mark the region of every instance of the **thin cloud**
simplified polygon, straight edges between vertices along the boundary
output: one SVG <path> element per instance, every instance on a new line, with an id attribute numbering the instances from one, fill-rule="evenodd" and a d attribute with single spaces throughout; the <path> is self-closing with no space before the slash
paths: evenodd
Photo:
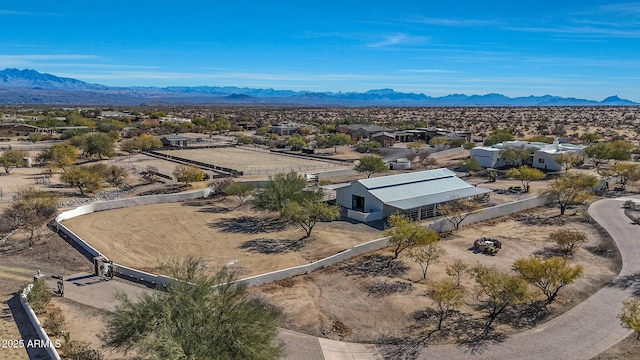
<path id="1" fill-rule="evenodd" d="M 12 10 L 0 9 L 0 15 L 8 15 L 29 16 L 64 16 L 63 14 L 55 13 L 44 13 L 32 12 L 16 11 Z"/>
<path id="2" fill-rule="evenodd" d="M 400 72 L 413 73 L 422 73 L 437 74 L 441 74 L 460 73 L 457 71 L 448 70 L 442 69 L 401 69 Z"/>
<path id="3" fill-rule="evenodd" d="M 448 18 L 433 18 L 417 16 L 409 20 L 412 22 L 419 23 L 428 25 L 432 25 L 454 27 L 475 27 L 494 26 L 499 25 L 502 23 L 494 20 L 476 19 Z"/>
<path id="4" fill-rule="evenodd" d="M 417 45 L 422 44 L 428 41 L 429 37 L 416 36 L 412 36 L 407 34 L 401 33 L 393 34 L 384 35 L 380 40 L 368 43 L 366 47 L 375 48 L 381 48 L 402 45 Z"/>

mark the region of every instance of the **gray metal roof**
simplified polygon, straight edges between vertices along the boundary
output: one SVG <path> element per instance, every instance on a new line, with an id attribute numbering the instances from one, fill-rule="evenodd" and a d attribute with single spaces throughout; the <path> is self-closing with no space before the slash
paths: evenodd
<path id="1" fill-rule="evenodd" d="M 462 189 L 447 191 L 435 194 L 431 194 L 393 201 L 387 203 L 385 204 L 401 210 L 407 210 L 417 208 L 423 206 L 427 206 L 454 200 L 467 198 L 492 192 L 492 190 L 470 186 L 470 187 Z"/>
<path id="2" fill-rule="evenodd" d="M 439 168 L 441 169 L 436 169 L 388 176 L 357 180 L 368 190 L 386 187 L 397 187 L 404 184 L 410 184 L 418 182 L 426 182 L 436 180 L 436 179 L 456 177 L 455 173 L 445 168 Z"/>
<path id="3" fill-rule="evenodd" d="M 470 197 L 492 192 L 488 189 L 475 187 L 458 178 L 455 173 L 445 168 L 437 169 L 361 180 L 357 181 L 367 189 L 369 193 L 385 204 L 404 210 L 445 202 L 451 200 Z"/>

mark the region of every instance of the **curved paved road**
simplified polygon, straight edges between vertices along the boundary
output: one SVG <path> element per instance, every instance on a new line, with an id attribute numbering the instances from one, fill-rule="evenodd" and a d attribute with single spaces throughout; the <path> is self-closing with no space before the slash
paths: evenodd
<path id="1" fill-rule="evenodd" d="M 622 259 L 622 268 L 618 278 L 612 282 L 619 286 L 607 286 L 569 311 L 538 327 L 509 337 L 503 343 L 489 344 L 480 351 L 475 353 L 464 347 L 444 346 L 429 346 L 422 351 L 419 359 L 561 359 L 565 360 L 574 359 L 579 360 L 588 359 L 602 352 L 628 336 L 632 331 L 622 328 L 617 317 L 621 310 L 623 301 L 630 297 L 634 291 L 639 292 L 640 286 L 635 287 L 634 283 L 640 276 L 640 230 L 637 225 L 632 225 L 623 212 L 622 203 L 629 198 L 599 200 L 589 207 L 589 214 L 611 234 L 619 249 Z"/>

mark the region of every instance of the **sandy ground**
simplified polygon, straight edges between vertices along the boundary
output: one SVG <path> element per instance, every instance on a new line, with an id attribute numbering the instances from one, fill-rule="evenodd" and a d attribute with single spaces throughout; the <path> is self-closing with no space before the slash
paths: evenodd
<path id="1" fill-rule="evenodd" d="M 344 264 L 339 264 L 316 273 L 273 284 L 268 284 L 255 289 L 283 310 L 287 316 L 287 327 L 314 335 L 356 342 L 379 342 L 386 338 L 407 336 L 410 326 L 417 324 L 411 317 L 415 312 L 429 308 L 432 304 L 426 294 L 427 288 L 418 265 L 403 257 L 400 262 L 409 268 L 397 276 L 372 276 L 350 275 Z M 456 259 L 461 259 L 471 265 L 481 264 L 495 267 L 501 271 L 510 272 L 513 261 L 553 245 L 544 240 L 552 230 L 565 227 L 588 233 L 589 243 L 576 251 L 572 261 L 583 265 L 585 269 L 584 277 L 562 290 L 556 303 L 552 305 L 552 317 L 577 304 L 599 288 L 616 273 L 615 259 L 597 256 L 586 250 L 589 246 L 594 246 L 604 241 L 592 226 L 582 222 L 579 216 L 570 219 L 563 225 L 526 226 L 513 215 L 485 223 L 466 227 L 440 242 L 447 252 L 441 262 L 430 266 L 427 275 L 428 279 L 437 280 L 446 278 L 445 265 Z M 495 257 L 476 253 L 470 250 L 474 240 L 481 236 L 496 238 L 502 242 L 503 248 Z M 381 296 L 371 294 L 368 290 L 375 282 L 399 282 L 411 285 L 410 292 Z M 468 304 L 460 310 L 477 318 L 484 316 Z M 545 216 L 556 215 L 557 209 L 545 209 L 529 214 Z M 462 283 L 465 288 L 473 289 L 473 280 L 466 274 Z M 505 333 L 518 331 L 507 325 L 499 325 L 499 330 Z M 364 256 L 350 260 L 345 264 L 358 264 L 363 262 Z M 393 253 L 389 249 L 376 252 L 380 256 L 389 256 Z M 465 299 L 470 304 L 474 303 L 472 295 L 468 294 Z M 337 322 L 342 324 L 339 332 L 335 325 Z"/>
<path id="2" fill-rule="evenodd" d="M 227 202 L 203 201 L 154 205 L 93 213 L 68 220 L 64 224 L 114 261 L 123 265 L 155 271 L 159 265 L 177 256 L 192 255 L 203 259 L 213 266 L 223 266 L 233 260 L 237 260 L 236 267 L 241 276 L 254 275 L 303 264 L 335 254 L 357 244 L 381 237 L 380 231 L 363 224 L 353 224 L 341 221 L 317 224 L 310 239 L 299 250 L 278 254 L 262 254 L 240 248 L 245 241 L 267 238 L 282 242 L 300 240 L 304 235 L 302 228 L 294 226 L 259 234 L 255 224 L 266 215 L 253 211 L 248 204 L 232 211 L 224 210 L 237 205 L 231 198 Z"/>
<path id="3" fill-rule="evenodd" d="M 120 360 L 135 359 L 134 355 L 130 354 L 126 355 L 122 352 L 102 347 L 102 341 L 101 337 L 106 328 L 107 312 L 93 307 L 81 304 L 75 302 L 64 298 L 54 297 L 49 306 L 59 310 L 64 317 L 64 322 L 63 329 L 70 333 L 70 340 L 91 344 L 91 348 L 101 350 L 105 360 Z M 62 337 L 53 337 L 62 341 Z M 86 330 L 91 328 L 91 332 Z"/>

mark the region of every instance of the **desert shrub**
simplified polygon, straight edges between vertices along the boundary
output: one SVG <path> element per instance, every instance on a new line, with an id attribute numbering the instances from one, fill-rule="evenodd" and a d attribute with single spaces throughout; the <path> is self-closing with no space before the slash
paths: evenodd
<path id="1" fill-rule="evenodd" d="M 31 290 L 27 295 L 26 300 L 36 313 L 42 313 L 47 305 L 51 298 L 51 294 L 44 281 L 40 280 L 41 281 L 35 281 L 33 286 Z"/>

